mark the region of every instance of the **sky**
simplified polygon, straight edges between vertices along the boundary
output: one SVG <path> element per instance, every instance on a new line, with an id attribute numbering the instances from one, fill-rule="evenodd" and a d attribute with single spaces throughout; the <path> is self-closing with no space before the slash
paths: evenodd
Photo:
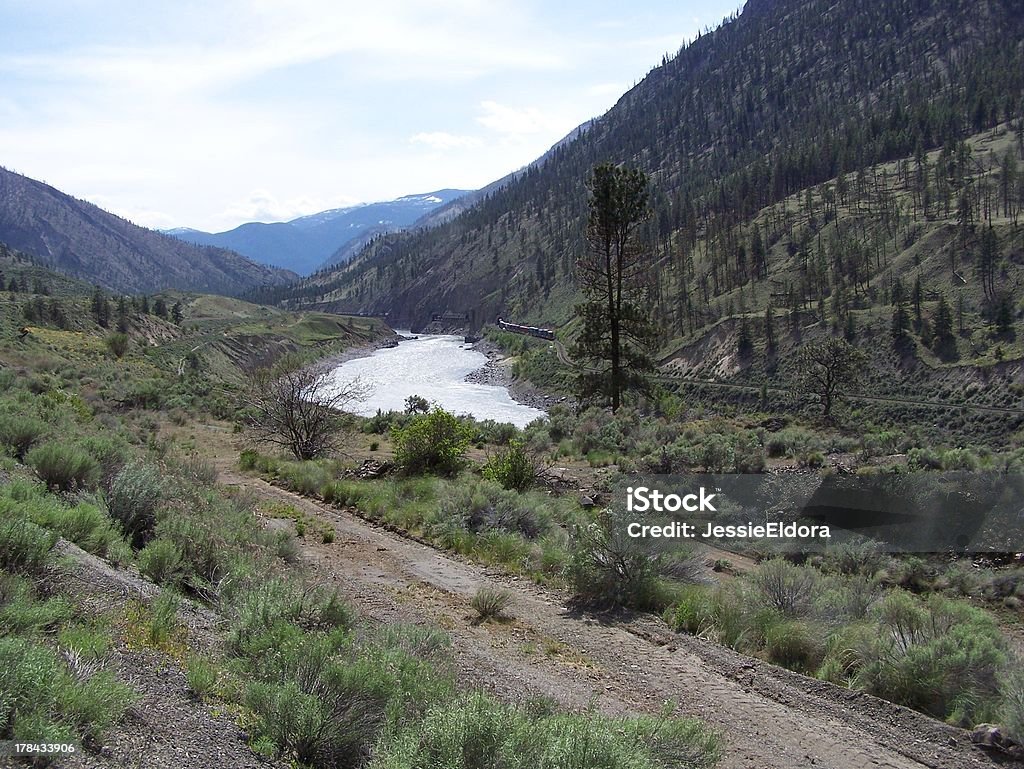
<path id="1" fill-rule="evenodd" d="M 741 0 L 650 0 L 639 7 L 603 0 L 431 0 L 373 0 L 356 4 L 347 0 L 233 0 L 207 2 L 143 0 L 0 0 L 0 164 L 151 228 L 191 227 L 218 232 L 248 221 L 282 221 L 324 210 L 446 188 L 477 189 L 532 161 L 579 124 L 606 111 L 663 58 L 740 8 Z"/>

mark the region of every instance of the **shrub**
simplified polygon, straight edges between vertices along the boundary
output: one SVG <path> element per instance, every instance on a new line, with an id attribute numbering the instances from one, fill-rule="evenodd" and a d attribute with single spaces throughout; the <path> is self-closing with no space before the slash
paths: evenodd
<path id="1" fill-rule="evenodd" d="M 113 518 L 121 523 L 126 533 L 136 547 L 141 547 L 151 538 L 156 524 L 157 510 L 164 492 L 164 484 L 159 470 L 156 466 L 140 462 L 133 462 L 122 469 L 113 479 L 107 498 L 108 508 Z"/>
<path id="2" fill-rule="evenodd" d="M 4 714 L 0 727 L 5 735 L 18 740 L 34 742 L 75 742 L 77 735 L 95 741 L 115 722 L 136 698 L 130 689 L 117 681 L 110 672 L 98 672 L 83 679 L 71 674 L 54 652 L 24 639 L 0 638 L 0 688 Z"/>
<path id="3" fill-rule="evenodd" d="M 471 600 L 471 607 L 478 613 L 477 622 L 500 618 L 512 600 L 512 596 L 508 591 L 485 587 L 481 587 L 476 592 Z"/>
<path id="4" fill-rule="evenodd" d="M 149 639 L 152 643 L 159 646 L 166 643 L 173 637 L 178 626 L 177 619 L 177 614 L 180 601 L 179 597 L 170 589 L 164 589 L 153 602 L 150 608 Z"/>
<path id="5" fill-rule="evenodd" d="M 803 673 L 812 673 L 818 669 L 826 655 L 822 629 L 810 625 L 802 621 L 784 620 L 770 624 L 765 633 L 765 650 L 769 661 Z"/>
<path id="6" fill-rule="evenodd" d="M 751 574 L 752 581 L 767 604 L 784 616 L 796 616 L 807 613 L 816 581 L 814 570 L 809 567 L 799 567 L 780 558 L 775 558 L 760 564 Z"/>
<path id="7" fill-rule="evenodd" d="M 139 571 L 159 585 L 175 584 L 181 576 L 184 568 L 184 561 L 182 553 L 176 543 L 167 539 L 157 538 L 147 544 L 138 554 Z"/>
<path id="8" fill-rule="evenodd" d="M 6 571 L 31 574 L 41 572 L 47 564 L 50 551 L 56 542 L 57 535 L 20 516 L 6 514 L 0 521 L 0 566 Z"/>
<path id="9" fill-rule="evenodd" d="M 578 526 L 574 529 L 568 577 L 576 599 L 586 604 L 627 606 L 642 609 L 664 609 L 659 604 L 658 557 L 635 538 L 625 535 L 625 526 L 615 520 L 615 513 L 611 510 L 604 510 L 597 521 L 587 526 Z"/>
<path id="10" fill-rule="evenodd" d="M 49 487 L 54 487 L 62 491 L 92 487 L 98 482 L 100 468 L 95 459 L 77 447 L 48 442 L 33 449 L 26 456 L 26 463 L 33 468 L 40 479 Z"/>
<path id="11" fill-rule="evenodd" d="M 26 455 L 32 446 L 44 432 L 45 426 L 42 422 L 31 417 L 3 413 L 0 417 L 0 444 L 9 447 L 14 457 L 20 461 L 24 461 Z"/>
<path id="12" fill-rule="evenodd" d="M 968 604 L 934 595 L 923 601 L 903 591 L 892 591 L 875 608 L 873 613 L 881 628 L 876 643 L 860 650 L 861 655 L 852 665 L 857 685 L 876 695 L 960 725 L 990 720 L 995 716 L 998 673 L 1007 660 L 1004 640 L 994 619 L 983 611 Z"/>
<path id="13" fill-rule="evenodd" d="M 21 634 L 28 635 L 51 629 L 70 618 L 72 611 L 70 603 L 62 598 L 54 598 L 44 601 L 38 600 L 31 582 L 26 578 L 8 574 L 0 574 L 0 636 L 11 634 Z"/>
<path id="14" fill-rule="evenodd" d="M 79 624 L 73 624 L 62 628 L 58 635 L 58 645 L 63 648 L 71 650 L 82 658 L 88 660 L 99 660 L 109 651 L 112 641 L 110 633 L 101 627 Z"/>
<path id="15" fill-rule="evenodd" d="M 216 667 L 206 658 L 198 656 L 190 656 L 186 663 L 186 680 L 189 688 L 196 697 L 201 699 L 213 691 L 217 683 L 218 676 Z"/>
<path id="16" fill-rule="evenodd" d="M 1001 702 L 999 714 L 1000 724 L 1004 726 L 1009 737 L 1019 744 L 1024 744 L 1024 675 L 1018 663 L 1017 667 L 1005 673 L 1000 682 Z"/>
<path id="17" fill-rule="evenodd" d="M 97 505 L 86 502 L 82 502 L 70 508 L 52 499 L 43 499 L 28 507 L 32 519 L 41 525 L 56 532 L 66 539 L 73 542 L 86 551 L 102 557 L 119 556 L 127 546 L 111 518 Z"/>
<path id="18" fill-rule="evenodd" d="M 449 492 L 440 505 L 441 519 L 443 523 L 455 521 L 459 527 L 474 533 L 482 533 L 496 530 L 519 534 L 533 540 L 550 527 L 546 509 L 514 492 L 504 490 L 495 483 L 488 481 L 479 481 L 475 483 L 460 484 Z"/>
<path id="19" fill-rule="evenodd" d="M 444 475 L 454 474 L 462 464 L 462 459 L 472 437 L 472 430 L 453 415 L 442 409 L 436 408 L 430 413 L 413 417 L 407 426 L 396 430 L 394 434 L 395 456 L 397 462 L 409 473 L 434 473 Z"/>
<path id="20" fill-rule="evenodd" d="M 667 624 L 675 631 L 697 634 L 706 628 L 713 618 L 713 602 L 709 587 L 702 585 L 683 585 L 676 591 L 676 602 L 665 611 L 664 617 Z"/>
<path id="21" fill-rule="evenodd" d="M 129 346 L 129 338 L 126 333 L 111 333 L 105 341 L 107 347 L 111 353 L 118 359 L 122 358 L 127 351 Z"/>
<path id="22" fill-rule="evenodd" d="M 249 448 L 241 451 L 239 465 L 242 470 L 248 471 L 256 468 L 259 457 L 259 453 L 254 449 Z"/>
<path id="23" fill-rule="evenodd" d="M 544 707 L 527 708 L 501 704 L 478 692 L 431 709 L 422 721 L 404 731 L 398 740 L 383 746 L 370 765 L 371 769 L 410 769 L 429 766 L 448 767 L 455 769 L 528 769 L 532 767 L 600 767 L 604 769 L 667 769 L 671 767 L 706 767 L 714 763 L 717 756 L 717 738 L 693 720 L 665 718 L 610 719 L 592 714 L 554 714 Z"/>
<path id="24" fill-rule="evenodd" d="M 498 451 L 485 465 L 483 469 L 484 477 L 495 481 L 507 490 L 524 491 L 534 484 L 537 470 L 534 458 L 528 453 L 521 440 L 511 440 L 506 448 Z"/>

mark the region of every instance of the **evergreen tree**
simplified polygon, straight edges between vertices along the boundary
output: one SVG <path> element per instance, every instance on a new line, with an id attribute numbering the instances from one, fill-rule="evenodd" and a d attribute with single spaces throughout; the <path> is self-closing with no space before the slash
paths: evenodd
<path id="1" fill-rule="evenodd" d="M 105 329 L 109 325 L 110 317 L 110 310 L 107 298 L 98 285 L 93 292 L 90 303 L 90 309 L 96 323 Z"/>
<path id="2" fill-rule="evenodd" d="M 579 376 L 582 397 L 598 396 L 607 399 L 614 412 L 619 408 L 625 390 L 646 388 L 646 375 L 654 366 L 650 353 L 657 334 L 648 300 L 649 255 L 638 243 L 639 228 L 649 217 L 647 179 L 642 171 L 604 163 L 594 168 L 587 184 L 591 194 L 586 231 L 587 248 L 577 263 L 577 276 L 587 301 L 578 305 L 575 311 L 584 323 L 576 348 L 577 355 L 601 367 Z"/>
<path id="3" fill-rule="evenodd" d="M 953 319 L 950 307 L 944 295 L 939 300 L 932 326 L 934 338 L 935 351 L 943 355 L 952 353 L 955 349 L 955 338 L 953 332 Z"/>
<path id="4" fill-rule="evenodd" d="M 749 358 L 753 351 L 753 341 L 749 323 L 747 318 L 744 314 L 741 319 L 738 333 L 737 344 L 737 355 L 744 359 Z"/>
<path id="5" fill-rule="evenodd" d="M 773 310 L 771 303 L 769 302 L 765 311 L 764 324 L 764 328 L 766 344 L 766 348 L 768 352 L 774 351 L 776 342 L 775 337 Z"/>
<path id="6" fill-rule="evenodd" d="M 913 296 L 914 318 L 915 328 L 920 332 L 922 328 L 923 322 L 922 308 L 923 292 L 920 275 L 916 276 L 913 291 Z"/>
<path id="7" fill-rule="evenodd" d="M 183 314 L 181 305 L 180 301 L 175 303 L 172 307 L 171 312 L 171 317 L 173 322 L 177 325 L 181 325 L 183 318 Z"/>
<path id="8" fill-rule="evenodd" d="M 898 304 L 893 311 L 891 331 L 894 343 L 898 346 L 907 341 L 910 322 L 908 314 L 903 304 Z"/>

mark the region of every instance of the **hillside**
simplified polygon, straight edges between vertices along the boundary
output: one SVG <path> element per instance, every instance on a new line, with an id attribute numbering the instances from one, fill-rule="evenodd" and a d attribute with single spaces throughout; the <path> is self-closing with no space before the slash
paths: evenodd
<path id="1" fill-rule="evenodd" d="M 445 189 L 427 193 L 404 196 L 394 200 L 329 210 L 288 221 L 271 223 L 249 222 L 225 232 L 211 233 L 185 228 L 166 232 L 189 243 L 231 249 L 260 263 L 294 271 L 305 276 L 325 266 L 344 262 L 350 254 L 362 247 L 372 236 L 405 228 L 434 211 L 456 201 L 467 192 L 462 190 Z"/>
<path id="2" fill-rule="evenodd" d="M 851 314 L 888 307 L 896 282 L 908 291 L 919 277 L 927 316 L 941 293 L 966 321 L 960 333 L 968 337 L 986 327 L 1005 298 L 1012 316 L 1019 310 L 1011 290 L 1019 278 L 1021 181 L 1018 169 L 1024 144 L 1021 98 L 1024 93 L 1024 23 L 1014 2 L 993 0 L 978 3 L 911 0 L 890 3 L 783 0 L 748 2 L 744 12 L 667 59 L 577 138 L 555 149 L 547 159 L 452 220 L 432 230 L 380 238 L 347 266 L 262 297 L 298 306 L 316 304 L 341 309 L 383 312 L 417 327 L 434 312 L 475 310 L 484 321 L 501 315 L 560 325 L 569 321 L 575 295 L 574 264 L 582 247 L 587 175 L 594 163 L 609 160 L 637 165 L 649 174 L 654 212 L 644 235 L 652 260 L 651 299 L 662 328 L 666 353 L 728 317 L 763 315 L 769 303 L 802 321 L 844 325 Z M 995 232 L 994 268 L 1003 297 L 981 290 L 979 258 L 987 226 Z"/>
<path id="3" fill-rule="evenodd" d="M 199 247 L 133 224 L 84 201 L 76 199 L 38 181 L 0 168 L 0 243 L 42 259 L 49 265 L 70 276 L 114 290 L 134 293 L 159 291 L 172 288 L 226 294 L 237 294 L 260 286 L 279 285 L 296 276 L 290 272 L 259 265 L 236 253 L 222 248 Z"/>

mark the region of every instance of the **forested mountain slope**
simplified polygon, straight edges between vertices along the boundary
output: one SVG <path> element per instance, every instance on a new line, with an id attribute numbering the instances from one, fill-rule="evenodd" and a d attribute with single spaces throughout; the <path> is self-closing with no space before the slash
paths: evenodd
<path id="1" fill-rule="evenodd" d="M 170 288 L 227 294 L 235 294 L 261 286 L 281 284 L 296 277 L 293 273 L 257 264 L 227 249 L 193 245 L 133 224 L 84 201 L 73 198 L 43 183 L 0 168 L 0 242 L 44 260 L 63 273 L 116 291 L 153 292 Z"/>
<path id="2" fill-rule="evenodd" d="M 608 160 L 636 165 L 650 174 L 654 210 L 645 234 L 653 260 L 650 295 L 666 339 L 690 336 L 728 316 L 765 312 L 767 304 L 843 324 L 849 314 L 891 302 L 894 283 L 910 291 L 919 279 L 925 317 L 941 292 L 964 316 L 990 320 L 1005 298 L 1015 314 L 1017 297 L 1006 295 L 1017 279 L 1022 181 L 1017 169 L 1024 143 L 1024 18 L 1013 0 L 913 0 L 832 2 L 828 0 L 750 0 L 742 13 L 666 60 L 575 140 L 558 147 L 549 158 L 448 223 L 422 232 L 378 238 L 353 263 L 281 291 L 264 292 L 265 299 L 389 313 L 415 325 L 439 310 L 476 310 L 485 321 L 497 315 L 560 324 L 569 320 L 575 296 L 574 264 L 583 246 L 587 175 L 595 163 Z M 983 242 L 990 254 L 980 266 Z M 995 241 L 984 234 L 991 223 Z"/>

